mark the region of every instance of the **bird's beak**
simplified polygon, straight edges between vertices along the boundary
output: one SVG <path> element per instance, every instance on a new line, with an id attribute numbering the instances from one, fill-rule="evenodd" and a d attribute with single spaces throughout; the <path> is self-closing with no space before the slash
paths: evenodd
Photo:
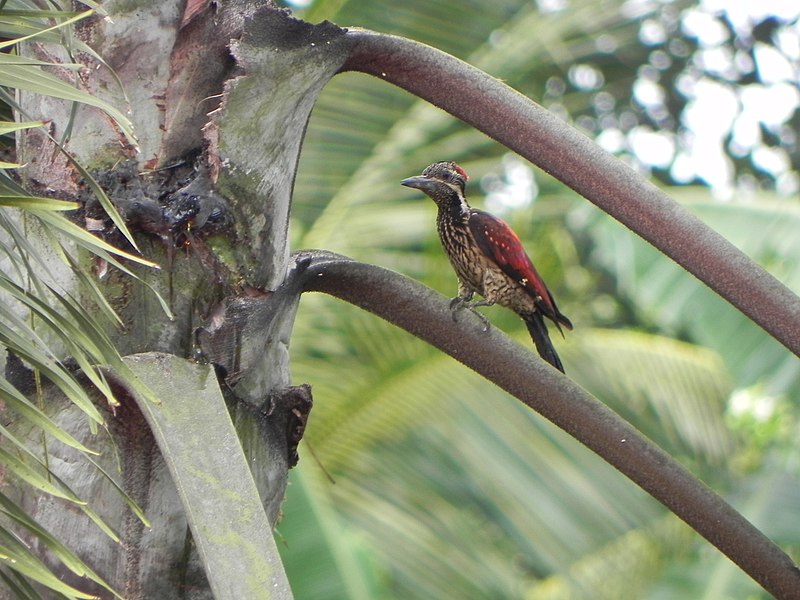
<path id="1" fill-rule="evenodd" d="M 429 190 L 435 188 L 435 181 L 427 177 L 423 176 L 418 176 L 405 179 L 401 181 L 401 185 L 422 190 L 423 191 Z"/>

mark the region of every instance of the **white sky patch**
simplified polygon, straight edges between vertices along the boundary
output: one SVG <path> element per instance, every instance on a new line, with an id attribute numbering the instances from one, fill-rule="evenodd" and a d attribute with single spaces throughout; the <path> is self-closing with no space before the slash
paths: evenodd
<path id="1" fill-rule="evenodd" d="M 683 31 L 688 35 L 697 39 L 699 44 L 706 47 L 713 46 L 717 46 L 728 40 L 729 32 L 717 18 L 712 14 L 703 10 L 699 9 L 690 9 L 685 12 L 682 21 Z"/>
<path id="2" fill-rule="evenodd" d="M 481 186 L 486 194 L 485 203 L 489 211 L 503 212 L 524 207 L 530 205 L 538 194 L 538 186 L 535 180 L 533 171 L 527 163 L 515 155 L 507 154 L 502 157 L 501 164 L 503 170 L 502 174 L 489 173 L 481 179 Z"/>
<path id="3" fill-rule="evenodd" d="M 763 395 L 752 389 L 741 389 L 733 393 L 728 406 L 728 410 L 735 416 L 741 416 L 748 415 L 758 421 L 763 422 L 770 418 L 775 412 L 778 403 L 775 397 L 767 396 Z"/>
<path id="4" fill-rule="evenodd" d="M 696 178 L 705 181 L 718 197 L 729 198 L 733 192 L 734 166 L 725 151 L 725 139 L 731 130 L 740 112 L 740 103 L 734 87 L 706 78 L 702 78 L 684 86 L 683 92 L 690 98 L 682 115 L 682 122 L 690 134 L 682 136 L 685 148 L 677 155 L 676 160 L 671 169 L 671 175 L 677 182 L 689 182 Z"/>
<path id="5" fill-rule="evenodd" d="M 552 13 L 562 11 L 568 7 L 567 0 L 537 0 L 536 4 L 537 4 L 539 11 L 544 14 Z"/>
<path id="6" fill-rule="evenodd" d="M 731 150 L 739 156 L 743 156 L 747 154 L 760 144 L 762 140 L 761 130 L 757 119 L 750 113 L 742 113 L 736 120 L 733 127 L 732 135 Z"/>
<path id="7" fill-rule="evenodd" d="M 785 173 L 790 168 L 790 161 L 788 156 L 782 148 L 761 146 L 752 151 L 753 163 L 759 168 L 775 176 Z"/>
<path id="8" fill-rule="evenodd" d="M 615 128 L 600 132 L 597 141 L 608 152 L 620 153 L 629 149 L 643 165 L 670 168 L 671 177 L 677 182 L 705 181 L 718 196 L 729 197 L 734 191 L 736 171 L 727 151 L 738 157 L 750 156 L 754 166 L 775 178 L 777 188 L 783 193 L 798 190 L 800 177 L 793 171 L 785 149 L 769 147 L 763 139 L 762 126 L 781 137 L 785 132 L 788 122 L 800 105 L 800 22 L 784 26 L 776 32 L 775 45 L 757 42 L 753 45 L 753 58 L 731 44 L 731 33 L 723 22 L 727 20 L 740 37 L 751 37 L 754 26 L 770 16 L 788 24 L 800 16 L 800 0 L 699 0 L 698 4 L 682 12 L 680 16 L 681 28 L 685 35 L 695 38 L 699 47 L 692 58 L 694 66 L 687 69 L 676 81 L 676 90 L 688 100 L 681 116 L 682 131 L 677 137 L 637 125 L 625 126 L 622 122 Z M 666 90 L 648 72 L 640 71 L 632 90 L 635 100 L 651 114 L 666 102 Z M 673 44 L 661 22 L 645 18 L 639 30 L 640 41 L 646 45 Z M 740 78 L 756 71 L 759 83 L 737 84 Z M 633 0 L 628 4 L 639 5 Z"/>
<path id="9" fill-rule="evenodd" d="M 792 116 L 800 102 L 800 93 L 796 87 L 787 83 L 780 83 L 769 86 L 758 84 L 752 84 L 742 87 L 740 91 L 740 96 L 743 109 L 743 116 L 757 120 L 772 128 L 780 126 Z"/>
<path id="10" fill-rule="evenodd" d="M 668 36 L 667 32 L 662 23 L 655 19 L 646 19 L 642 24 L 639 31 L 639 38 L 642 43 L 650 46 L 663 43 L 667 40 Z"/>
<path id="11" fill-rule="evenodd" d="M 633 89 L 633 94 L 636 100 L 645 107 L 663 104 L 666 94 L 662 86 L 655 82 L 649 79 L 639 78 L 634 82 Z"/>
<path id="12" fill-rule="evenodd" d="M 607 128 L 602 130 L 596 139 L 596 142 L 605 150 L 610 153 L 615 154 L 623 151 L 626 147 L 626 142 L 625 135 L 617 128 Z"/>
<path id="13" fill-rule="evenodd" d="M 761 81 L 766 84 L 788 81 L 797 81 L 798 77 L 798 70 L 796 65 L 793 66 L 782 53 L 772 46 L 757 41 L 754 46 L 754 50 L 756 65 Z"/>
<path id="14" fill-rule="evenodd" d="M 653 131 L 649 126 L 640 126 L 631 130 L 628 134 L 628 140 L 631 148 L 636 156 L 644 163 L 652 167 L 665 168 L 669 166 L 674 158 L 676 146 L 673 135 L 667 132 Z"/>
<path id="15" fill-rule="evenodd" d="M 719 46 L 698 51 L 696 58 L 700 66 L 708 72 L 721 75 L 727 79 L 734 80 L 738 77 L 739 71 L 734 60 L 734 55 L 730 48 L 726 46 Z"/>
<path id="16" fill-rule="evenodd" d="M 688 184 L 695 178 L 696 172 L 690 155 L 685 152 L 679 152 L 676 157 L 670 169 L 670 176 L 677 184 Z"/>
<path id="17" fill-rule="evenodd" d="M 603 74 L 600 70 L 590 65 L 584 64 L 573 64 L 568 71 L 568 79 L 576 88 L 584 90 L 595 90 L 601 88 L 605 81 Z"/>
<path id="18" fill-rule="evenodd" d="M 709 185 L 716 196 L 727 200 L 733 195 L 733 185 L 734 167 L 731 160 L 723 150 L 721 140 L 699 139 L 690 149 L 689 154 L 691 163 L 694 167 L 695 175 Z"/>
<path id="19" fill-rule="evenodd" d="M 790 21 L 800 16 L 800 4 L 792 0 L 758 0 L 758 2 L 743 0 L 737 0 L 737 3 L 741 3 L 745 5 L 751 18 L 760 21 L 770 16 L 774 16 L 783 21 Z M 721 1 L 723 5 L 728 4 L 723 0 Z"/>
<path id="20" fill-rule="evenodd" d="M 776 33 L 776 40 L 777 44 L 781 50 L 791 60 L 796 61 L 794 62 L 800 61 L 800 23 L 796 23 L 793 30 L 782 30 Z"/>
<path id="21" fill-rule="evenodd" d="M 739 112 L 739 101 L 733 87 L 708 79 L 701 79 L 695 83 L 690 99 L 682 116 L 683 123 L 700 138 L 709 138 L 720 139 L 727 134 Z"/>

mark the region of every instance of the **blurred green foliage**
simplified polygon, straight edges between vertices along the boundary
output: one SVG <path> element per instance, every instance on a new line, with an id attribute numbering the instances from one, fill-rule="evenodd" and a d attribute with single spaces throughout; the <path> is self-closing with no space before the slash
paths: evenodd
<path id="1" fill-rule="evenodd" d="M 326 297 L 310 296 L 302 300 L 291 348 L 294 379 L 314 384 L 315 403 L 300 467 L 293 473 L 280 532 L 285 540 L 283 557 L 296 593 L 301 598 L 583 598 L 766 597 L 757 586 L 652 499 L 572 439 L 454 361 L 373 316 Z M 455 294 L 456 280 L 436 240 L 434 204 L 397 183 L 437 160 L 456 159 L 472 176 L 467 193 L 473 204 L 501 213 L 517 230 L 563 310 L 577 325 L 564 340 L 554 339 L 569 374 L 731 500 L 759 526 L 793 521 L 798 498 L 798 360 L 693 278 L 613 220 L 481 134 L 402 91 L 362 75 L 343 74 L 327 86 L 310 120 L 294 194 L 294 248 L 322 247 L 403 272 L 446 294 Z M 616 151 L 626 160 L 668 182 L 687 130 L 680 117 L 692 99 L 681 95 L 676 82 L 698 69 L 698 50 L 708 43 L 685 32 L 680 19 L 698 8 L 686 3 L 610 2 L 540 2 L 373 2 L 318 2 L 299 16 L 408 36 L 447 51 L 491 73 L 596 136 L 616 129 L 623 142 Z M 763 185 L 781 190 L 777 175 L 759 172 L 756 187 L 744 185 L 756 175 L 747 156 L 739 156 L 728 187 L 729 202 L 716 202 L 706 187 L 671 188 L 667 191 L 797 291 L 797 200 L 757 191 Z M 663 166 L 648 165 L 636 155 L 630 132 L 639 126 L 664 133 L 676 143 L 671 161 Z M 666 99 L 662 111 L 639 101 L 634 90 L 655 68 Z M 493 324 L 529 345 L 524 329 L 511 312 L 493 307 L 485 310 Z M 797 556 L 800 537 L 796 527 L 768 527 L 768 533 Z M 747 54 L 737 39 L 746 34 L 721 13 L 715 16 L 729 31 L 725 43 Z M 733 90 L 746 83 L 742 74 L 724 80 Z M 658 52 L 671 54 L 669 66 L 657 69 Z"/>

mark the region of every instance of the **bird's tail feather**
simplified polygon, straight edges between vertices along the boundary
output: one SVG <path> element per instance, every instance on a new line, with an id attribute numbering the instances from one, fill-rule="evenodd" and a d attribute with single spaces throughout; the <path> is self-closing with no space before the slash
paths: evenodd
<path id="1" fill-rule="evenodd" d="M 563 373 L 564 369 L 560 359 L 554 348 L 550 339 L 548 331 L 541 313 L 537 311 L 529 314 L 521 315 L 525 322 L 538 352 L 542 358 Z"/>

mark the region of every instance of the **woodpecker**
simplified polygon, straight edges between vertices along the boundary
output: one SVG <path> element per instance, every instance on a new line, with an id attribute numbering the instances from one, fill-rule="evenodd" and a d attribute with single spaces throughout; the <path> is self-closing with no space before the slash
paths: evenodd
<path id="1" fill-rule="evenodd" d="M 438 207 L 437 228 L 442 245 L 458 277 L 458 295 L 452 299 L 450 306 L 454 314 L 458 309 L 498 304 L 514 311 L 524 320 L 540 356 L 554 367 L 564 372 L 563 366 L 551 342 L 543 317 L 548 317 L 563 335 L 562 326 L 570 330 L 574 327 L 569 319 L 560 312 L 551 293 L 538 273 L 515 232 L 504 221 L 489 213 L 470 207 L 464 195 L 468 174 L 456 163 L 448 161 L 434 163 L 426 168 L 420 176 L 404 179 L 400 183 L 405 186 L 418 189 L 431 197 Z M 483 297 L 483 301 L 471 301 L 475 293 Z"/>

